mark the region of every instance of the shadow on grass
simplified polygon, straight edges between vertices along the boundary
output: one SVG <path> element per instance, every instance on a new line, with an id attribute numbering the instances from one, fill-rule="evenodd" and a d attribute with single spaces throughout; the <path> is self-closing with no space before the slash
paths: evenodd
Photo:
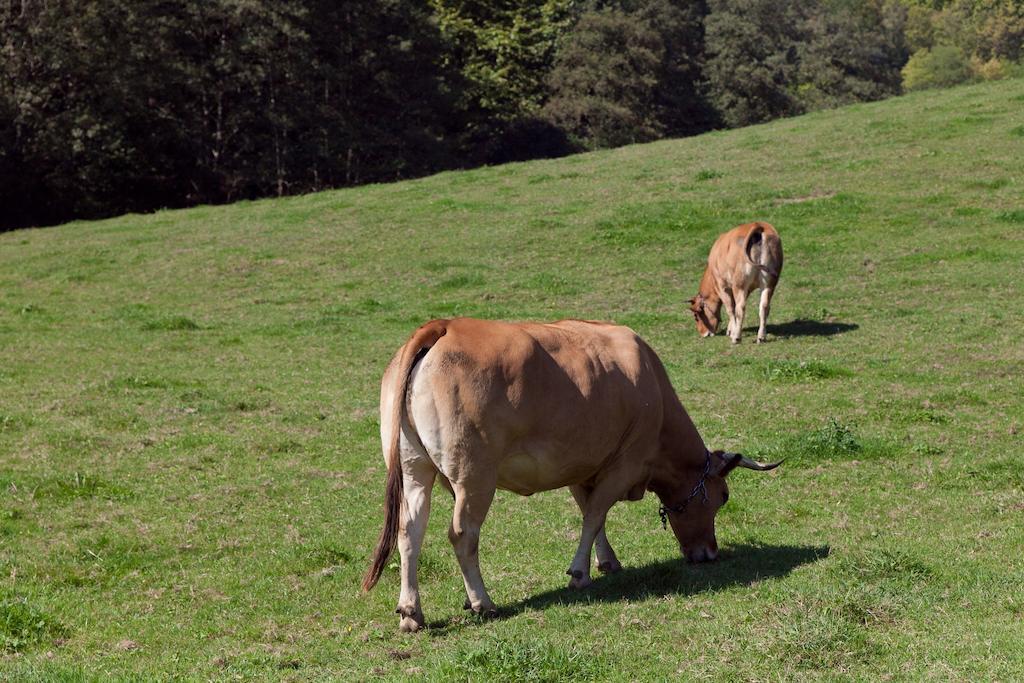
<path id="1" fill-rule="evenodd" d="M 831 322 L 824 322 L 807 319 L 798 318 L 791 321 L 779 324 L 766 324 L 766 332 L 779 337 L 815 336 L 831 336 L 858 329 L 859 325 L 853 323 Z M 757 326 L 746 327 L 744 331 L 757 332 Z"/>
<path id="2" fill-rule="evenodd" d="M 784 576 L 801 566 L 821 560 L 829 555 L 830 546 L 766 546 L 739 544 L 722 549 L 718 560 L 710 563 L 689 564 L 681 557 L 637 567 L 627 567 L 615 574 L 594 576 L 594 584 L 583 590 L 564 588 L 546 591 L 509 605 L 499 605 L 499 619 L 511 618 L 527 610 L 540 610 L 553 605 L 569 605 L 579 603 L 637 601 L 669 595 L 692 595 L 752 584 L 756 581 Z M 461 618 L 453 621 L 441 621 L 430 624 L 430 630 L 443 632 L 458 628 Z"/>

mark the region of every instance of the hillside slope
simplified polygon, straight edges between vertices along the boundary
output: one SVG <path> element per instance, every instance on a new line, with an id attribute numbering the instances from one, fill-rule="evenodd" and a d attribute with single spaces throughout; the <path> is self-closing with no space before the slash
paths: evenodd
<path id="1" fill-rule="evenodd" d="M 300 197 L 160 213 L 0 234 L 0 678 L 160 676 L 318 679 L 340 677 L 641 679 L 810 677 L 1016 679 L 1024 677 L 1021 621 L 1024 608 L 1024 399 L 1024 80 L 919 94 L 694 138 Z M 776 474 L 733 474 L 731 502 L 718 517 L 722 562 L 688 568 L 658 521 L 654 497 L 613 509 L 608 532 L 627 570 L 578 595 L 562 590 L 580 524 L 578 511 L 564 490 L 524 498 L 499 493 L 480 542 L 484 576 L 505 617 L 490 623 L 463 616 L 461 580 L 445 534 L 452 503 L 439 489 L 420 570 L 428 632 L 408 639 L 396 633 L 397 572 L 390 568 L 373 594 L 360 597 L 357 583 L 380 526 L 384 473 L 377 433 L 377 385 L 386 360 L 417 324 L 456 314 L 510 319 L 599 318 L 630 324 L 659 352 L 681 397 L 708 443 L 762 457 L 790 457 Z M 787 258 L 764 346 L 698 339 L 683 302 L 694 294 L 709 245 L 720 231 L 753 218 L 772 222 L 781 233 Z"/>

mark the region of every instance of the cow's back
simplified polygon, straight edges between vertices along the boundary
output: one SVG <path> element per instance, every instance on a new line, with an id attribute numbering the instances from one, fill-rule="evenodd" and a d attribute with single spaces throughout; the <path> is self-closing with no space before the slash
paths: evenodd
<path id="1" fill-rule="evenodd" d="M 449 320 L 446 333 L 424 357 L 414 382 L 410 409 L 430 457 L 445 475 L 456 479 L 480 468 L 494 468 L 499 486 L 525 494 L 582 482 L 596 475 L 607 460 L 619 456 L 626 444 L 640 461 L 656 453 L 663 406 L 656 357 L 630 329 L 609 324 L 570 320 L 550 324 L 497 322 L 468 319 Z"/>
<path id="2" fill-rule="evenodd" d="M 747 292 L 758 287 L 774 287 L 782 267 L 782 254 L 781 239 L 773 226 L 765 222 L 754 222 L 738 226 L 720 235 L 716 240 L 709 254 L 707 275 L 712 274 L 712 282 L 716 282 L 730 289 L 741 289 Z M 747 241 L 754 230 L 761 230 L 761 240 L 753 246 L 749 255 L 745 251 Z"/>

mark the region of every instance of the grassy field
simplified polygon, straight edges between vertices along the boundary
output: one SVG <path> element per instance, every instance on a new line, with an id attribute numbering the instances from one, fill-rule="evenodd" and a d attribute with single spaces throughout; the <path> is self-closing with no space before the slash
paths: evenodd
<path id="1" fill-rule="evenodd" d="M 1024 668 L 1024 80 L 913 95 L 734 131 L 566 158 L 457 172 L 403 183 L 0 234 L 0 680 L 206 679 L 649 680 L 704 679 L 1021 680 Z M 564 589 L 581 519 L 567 490 L 521 498 L 500 492 L 483 531 L 480 563 L 502 618 L 483 622 L 462 612 L 463 586 L 446 534 L 452 501 L 438 488 L 419 575 L 429 629 L 410 637 L 397 633 L 397 570 L 389 568 L 374 593 L 362 596 L 357 585 L 380 527 L 384 474 L 378 435 L 378 381 L 389 356 L 421 321 L 459 315 L 509 319 L 599 318 L 630 324 L 658 350 L 684 403 L 709 445 L 788 461 L 771 475 L 740 471 L 731 476 L 732 499 L 718 516 L 719 563 L 688 567 L 659 521 L 655 497 L 613 508 L 608 533 L 627 569 L 579 593 Z M 683 302 L 694 294 L 707 251 L 717 233 L 752 218 L 771 221 L 781 232 L 787 258 L 764 346 L 752 344 L 757 307 L 751 305 L 744 344 L 699 339 Z"/>

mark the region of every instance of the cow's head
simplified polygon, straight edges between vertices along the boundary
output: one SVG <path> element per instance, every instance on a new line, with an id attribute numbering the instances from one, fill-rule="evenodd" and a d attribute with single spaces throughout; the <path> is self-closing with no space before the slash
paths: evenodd
<path id="1" fill-rule="evenodd" d="M 702 294 L 698 294 L 697 296 L 689 300 L 690 308 L 696 322 L 698 333 L 703 337 L 708 337 L 714 335 L 717 331 L 719 323 L 719 315 L 722 303 L 713 301 Z"/>
<path id="2" fill-rule="evenodd" d="M 721 451 L 708 452 L 703 469 L 694 471 L 694 476 L 688 479 L 669 503 L 660 508 L 663 519 L 667 518 L 680 545 L 680 550 L 689 562 L 714 561 L 719 554 L 715 533 L 715 517 L 718 511 L 728 500 L 729 495 L 726 477 L 733 469 L 740 467 L 762 471 L 773 469 L 782 463 L 762 464 L 738 454 Z"/>

